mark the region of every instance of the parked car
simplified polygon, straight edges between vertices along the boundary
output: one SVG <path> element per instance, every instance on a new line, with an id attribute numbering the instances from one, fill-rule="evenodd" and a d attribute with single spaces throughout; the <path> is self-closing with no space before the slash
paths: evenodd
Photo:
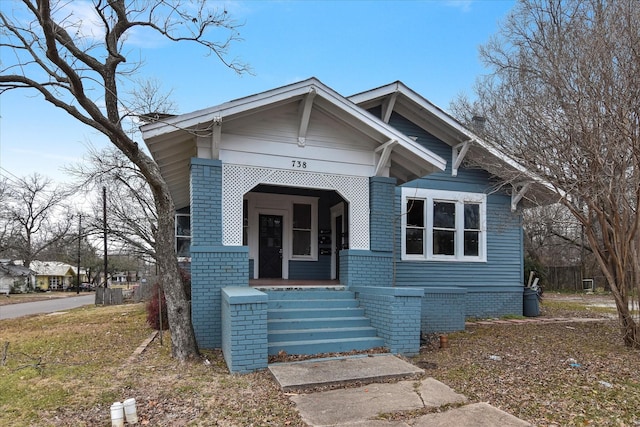
<path id="1" fill-rule="evenodd" d="M 95 290 L 94 286 L 90 283 L 81 283 L 80 286 L 80 291 L 86 292 L 93 291 Z M 77 291 L 76 290 L 76 286 L 74 283 L 73 285 L 69 285 L 65 290 L 71 292 Z"/>

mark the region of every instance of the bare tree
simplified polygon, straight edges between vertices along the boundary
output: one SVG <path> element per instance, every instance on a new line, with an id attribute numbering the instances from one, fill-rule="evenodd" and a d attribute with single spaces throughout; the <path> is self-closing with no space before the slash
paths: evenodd
<path id="1" fill-rule="evenodd" d="M 63 243 L 68 236 L 73 216 L 66 204 L 69 193 L 63 188 L 54 186 L 51 180 L 35 173 L 34 175 L 8 183 L 6 199 L 2 205 L 0 216 L 4 229 L 9 230 L 5 239 L 5 252 L 15 258 L 22 259 L 24 267 L 29 267 L 32 261 L 36 259 L 51 246 Z"/>
<path id="2" fill-rule="evenodd" d="M 158 227 L 156 235 L 157 255 L 165 293 L 170 322 L 173 354 L 179 361 L 198 356 L 198 351 L 190 317 L 190 307 L 181 283 L 174 247 L 174 204 L 167 185 L 160 173 L 158 165 L 138 145 L 124 129 L 123 120 L 131 114 L 139 114 L 144 112 L 133 112 L 120 89 L 142 64 L 129 61 L 126 55 L 131 52 L 130 36 L 136 32 L 157 34 L 171 41 L 194 43 L 235 71 L 242 72 L 246 70 L 244 65 L 234 60 L 227 61 L 227 50 L 232 42 L 238 39 L 237 26 L 225 10 L 209 10 L 207 1 L 191 2 L 157 0 L 153 1 L 95 0 L 91 3 L 91 18 L 83 21 L 72 9 L 87 4 L 78 2 L 53 3 L 49 0 L 22 0 L 20 10 L 12 14 L 0 13 L 1 48 L 3 60 L 0 78 L 0 91 L 23 89 L 36 90 L 51 104 L 62 109 L 79 121 L 101 132 L 138 167 L 150 186 L 158 218 Z M 210 41 L 209 34 L 223 35 L 223 42 Z M 93 38 L 99 33 L 101 39 Z"/>
<path id="3" fill-rule="evenodd" d="M 6 213 L 5 208 L 8 202 L 8 180 L 1 176 L 0 177 L 0 256 L 3 256 L 8 249 L 9 237 L 10 233 L 9 222 L 4 219 L 6 219 L 5 215 Z"/>
<path id="4" fill-rule="evenodd" d="M 84 157 L 84 162 L 66 167 L 66 171 L 79 178 L 78 191 L 85 191 L 89 193 L 93 190 L 105 187 L 107 200 L 107 232 L 110 240 L 119 250 L 133 255 L 141 259 L 156 259 L 156 237 L 158 220 L 151 190 L 139 168 L 134 164 L 120 151 L 114 147 L 99 150 L 89 146 L 89 151 Z M 85 218 L 85 234 L 100 236 L 104 231 L 102 203 L 95 203 L 94 212 Z"/>
<path id="5" fill-rule="evenodd" d="M 640 293 L 640 218 L 638 210 L 640 195 L 640 37 L 640 9 L 636 0 L 522 0 L 516 6 L 495 37 L 480 49 L 481 57 L 494 72 L 477 82 L 477 102 L 466 106 L 487 119 L 487 133 L 515 158 L 549 183 L 561 197 L 561 201 L 583 227 L 586 238 L 614 296 L 625 345 L 640 348 L 640 316 L 636 310 Z M 523 180 L 527 177 L 512 177 Z"/>

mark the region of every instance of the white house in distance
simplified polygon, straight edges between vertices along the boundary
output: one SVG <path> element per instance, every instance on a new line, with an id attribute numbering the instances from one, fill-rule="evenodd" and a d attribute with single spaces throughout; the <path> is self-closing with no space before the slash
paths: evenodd
<path id="1" fill-rule="evenodd" d="M 35 281 L 35 272 L 32 270 L 5 258 L 0 261 L 0 294 L 4 293 L 7 295 L 11 292 L 26 292 L 31 289 L 34 289 Z"/>

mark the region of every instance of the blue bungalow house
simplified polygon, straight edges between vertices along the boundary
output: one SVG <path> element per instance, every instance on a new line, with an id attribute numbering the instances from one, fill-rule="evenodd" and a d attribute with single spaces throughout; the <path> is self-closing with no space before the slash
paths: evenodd
<path id="1" fill-rule="evenodd" d="M 176 208 L 176 251 L 190 266 L 192 277 L 192 321 L 201 348 L 221 348 L 231 372 L 245 372 L 265 368 L 270 354 L 312 354 L 386 347 L 389 351 L 409 355 L 418 353 L 420 333 L 463 330 L 465 318 L 523 314 L 523 243 L 520 206 L 531 200 L 547 200 L 550 192 L 529 173 L 400 81 L 346 98 L 314 78 L 183 115 L 159 119 L 142 127 L 143 137 L 171 189 Z"/>

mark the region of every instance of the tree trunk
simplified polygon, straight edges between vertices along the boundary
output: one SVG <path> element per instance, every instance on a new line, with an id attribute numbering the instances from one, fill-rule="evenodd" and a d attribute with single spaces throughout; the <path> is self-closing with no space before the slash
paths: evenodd
<path id="1" fill-rule="evenodd" d="M 615 301 L 623 339 L 625 346 L 636 349 L 640 348 L 640 323 L 638 323 L 638 316 L 634 317 L 629 308 L 629 301 L 635 298 L 638 303 L 640 296 L 640 272 L 636 267 L 638 254 L 634 245 L 627 246 L 619 239 L 615 239 L 613 235 L 606 232 L 606 227 L 599 228 L 604 231 L 602 238 L 604 246 L 598 245 L 597 235 L 594 227 L 587 227 L 586 233 L 594 254 L 612 292 Z M 618 235 L 623 235 L 622 230 L 618 230 Z M 621 257 L 617 254 L 626 254 Z"/>
<path id="2" fill-rule="evenodd" d="M 196 357 L 199 353 L 191 320 L 191 307 L 184 289 L 179 271 L 174 248 L 174 229 L 175 213 L 173 209 L 167 209 L 163 203 L 163 209 L 158 211 L 158 227 L 156 245 L 157 254 L 156 259 L 160 274 L 159 282 L 165 294 L 171 335 L 172 349 L 172 355 L 182 361 Z"/>
<path id="3" fill-rule="evenodd" d="M 172 355 L 180 361 L 184 361 L 199 356 L 199 352 L 191 319 L 191 303 L 187 298 L 179 271 L 175 250 L 175 209 L 166 183 L 162 180 L 151 185 L 156 201 L 158 224 L 156 240 L 156 259 L 160 275 L 159 282 L 165 294 L 172 346 Z"/>

